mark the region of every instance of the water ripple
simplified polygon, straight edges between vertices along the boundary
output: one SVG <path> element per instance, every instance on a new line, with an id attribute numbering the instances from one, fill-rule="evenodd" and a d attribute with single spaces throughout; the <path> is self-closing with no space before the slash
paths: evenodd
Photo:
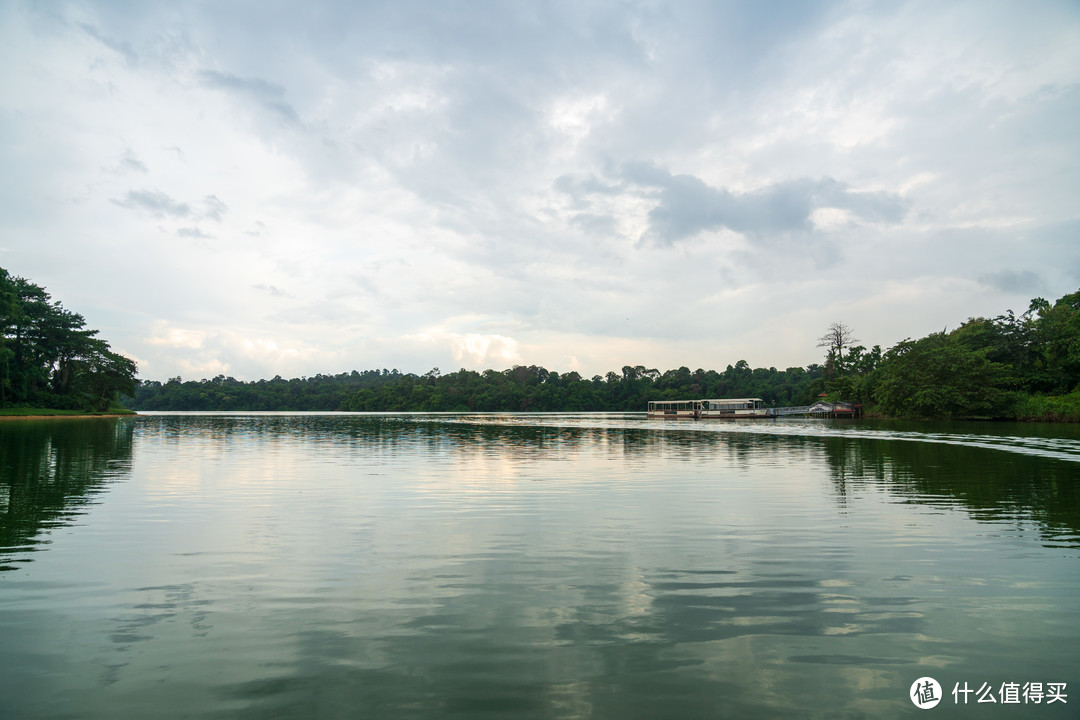
<path id="1" fill-rule="evenodd" d="M 462 424 L 611 429 L 651 429 L 692 433 L 767 435 L 820 438 L 851 438 L 939 444 L 988 449 L 1080 463 L 1080 438 L 995 434 L 1003 426 L 1016 427 L 1013 423 L 999 425 L 992 423 L 980 424 L 980 432 L 942 432 L 894 429 L 887 427 L 873 427 L 880 421 L 772 420 L 739 422 L 735 421 L 704 422 L 649 419 L 642 413 L 569 413 L 444 415 L 436 414 L 409 417 L 412 422 L 446 422 Z"/>

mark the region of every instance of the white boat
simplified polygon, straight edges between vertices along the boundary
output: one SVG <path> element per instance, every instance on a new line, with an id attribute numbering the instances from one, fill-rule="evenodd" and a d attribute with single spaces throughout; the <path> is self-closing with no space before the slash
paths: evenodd
<path id="1" fill-rule="evenodd" d="M 693 418 L 700 417 L 700 400 L 682 400 L 680 401 L 649 401 L 648 406 L 648 416 L 653 417 L 676 418 Z"/>
<path id="2" fill-rule="evenodd" d="M 772 417 L 761 398 L 734 398 L 732 399 L 713 399 L 666 401 L 648 401 L 648 417 L 707 419 L 756 419 Z"/>
<path id="3" fill-rule="evenodd" d="M 741 419 L 760 419 L 772 416 L 764 402 L 761 398 L 739 398 L 735 399 L 713 399 L 701 400 L 700 418 Z"/>

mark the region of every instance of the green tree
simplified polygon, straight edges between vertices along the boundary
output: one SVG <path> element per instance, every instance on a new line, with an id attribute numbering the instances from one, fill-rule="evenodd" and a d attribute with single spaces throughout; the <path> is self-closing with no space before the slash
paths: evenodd
<path id="1" fill-rule="evenodd" d="M 823 347 L 827 349 L 826 360 L 826 368 L 833 367 L 835 372 L 842 371 L 844 364 L 843 349 L 857 341 L 851 328 L 840 322 L 833 322 L 825 333 L 819 338 L 818 347 Z"/>
<path id="2" fill-rule="evenodd" d="M 1044 377 L 1044 390 L 1058 394 L 1080 390 L 1080 291 L 1061 297 L 1053 306 L 1038 297 L 1032 301 L 1031 311 L 1037 313 L 1033 332 L 1038 348 L 1037 366 Z"/>
<path id="3" fill-rule="evenodd" d="M 0 267 L 0 403 L 73 408 L 104 409 L 117 400 L 119 393 L 129 394 L 135 390 L 136 368 L 132 361 L 113 352 L 105 341 L 97 337 L 97 330 L 86 329 L 83 316 L 66 310 L 59 302 L 53 302 L 45 289 L 23 278 L 13 276 Z"/>
<path id="4" fill-rule="evenodd" d="M 903 340 L 888 351 L 876 373 L 874 398 L 879 409 L 889 415 L 904 417 L 1000 417 L 1006 414 L 1012 398 L 1008 388 L 1015 383 L 1008 366 L 987 359 L 987 350 L 971 350 L 955 336 L 941 332 L 915 341 Z"/>

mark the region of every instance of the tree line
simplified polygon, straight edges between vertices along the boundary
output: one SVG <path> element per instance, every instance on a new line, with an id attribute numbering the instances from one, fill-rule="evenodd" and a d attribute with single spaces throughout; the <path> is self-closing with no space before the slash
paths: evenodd
<path id="1" fill-rule="evenodd" d="M 102 411 L 109 409 L 121 394 L 129 396 L 135 391 L 136 365 L 132 360 L 112 351 L 109 343 L 98 337 L 98 331 L 86 328 L 84 316 L 65 309 L 60 302 L 54 301 L 45 289 L 21 277 L 12 276 L 6 269 L 0 268 L 0 407 L 26 407 Z"/>
<path id="2" fill-rule="evenodd" d="M 248 410 L 259 411 L 329 411 L 340 410 L 347 399 L 361 389 L 396 384 L 409 377 L 397 370 L 381 369 L 287 379 L 279 377 L 246 382 L 222 375 L 209 379 L 184 381 L 179 375 L 164 381 L 142 381 L 135 390 L 133 397 L 127 399 L 130 408 L 141 410 L 181 410 L 204 411 Z"/>
<path id="3" fill-rule="evenodd" d="M 822 380 L 822 369 L 816 365 L 779 371 L 773 367 L 752 369 L 744 359 L 722 371 L 680 368 L 663 372 L 643 366 L 624 366 L 620 373 L 611 372 L 586 378 L 575 372 L 561 374 L 538 366 L 517 366 L 503 371 L 487 370 L 479 372 L 464 369 L 441 376 L 436 368 L 421 377 L 408 377 L 393 386 L 362 389 L 346 399 L 341 408 L 348 410 L 370 410 L 389 409 L 439 411 L 454 410 L 494 411 L 641 411 L 653 400 L 717 397 L 761 397 L 770 405 L 808 404 L 814 395 L 815 381 Z"/>
<path id="4" fill-rule="evenodd" d="M 821 343 L 830 349 L 826 358 L 826 389 L 833 398 L 861 402 L 873 412 L 890 417 L 1032 419 L 1080 421 L 1080 291 L 1062 297 L 1052 304 L 1043 298 L 1034 298 L 1025 312 L 1018 316 L 1011 310 L 994 318 L 971 318 L 951 332 L 934 333 L 916 340 L 904 339 L 883 353 L 876 345 L 870 352 L 860 346 L 848 347 L 846 357 L 841 350 L 853 340 L 849 328 L 834 325 Z"/>
<path id="5" fill-rule="evenodd" d="M 164 382 L 142 382 L 131 401 L 133 408 L 145 410 L 335 410 L 358 411 L 544 411 L 642 410 L 648 400 L 730 395 L 762 397 L 773 403 L 809 402 L 815 381 L 818 393 L 825 386 L 821 367 L 752 369 L 743 360 L 721 372 L 681 368 L 664 372 L 639 365 L 585 379 L 577 371 L 562 374 L 537 366 L 517 366 L 505 370 L 465 371 L 442 374 L 437 368 L 420 375 L 385 369 L 298 378 L 244 382 L 226 376 L 187 382 L 178 377 Z"/>
<path id="6" fill-rule="evenodd" d="M 818 344 L 826 350 L 824 363 L 784 369 L 751 367 L 743 359 L 721 371 L 683 368 L 663 371 L 639 365 L 586 378 L 575 372 L 559 373 L 536 365 L 478 371 L 464 370 L 443 374 L 436 368 L 422 375 L 384 369 L 309 377 L 246 382 L 223 376 L 195 381 L 143 382 L 130 400 L 132 408 L 152 410 L 518 411 L 641 411 L 650 400 L 738 397 L 761 397 L 768 406 L 808 405 L 824 393 L 827 399 L 862 404 L 865 414 L 893 417 L 932 418 L 995 418 L 1080 420 L 1080 295 L 1077 291 L 1052 303 L 1037 297 L 1019 317 L 1010 310 L 994 318 L 971 318 L 954 330 L 901 341 L 887 350 L 859 345 L 851 328 L 835 322 Z"/>

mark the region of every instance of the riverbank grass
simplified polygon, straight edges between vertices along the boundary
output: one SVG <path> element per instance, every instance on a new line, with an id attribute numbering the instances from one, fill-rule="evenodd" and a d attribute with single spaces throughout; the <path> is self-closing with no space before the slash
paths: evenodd
<path id="1" fill-rule="evenodd" d="M 1031 395 L 1020 398 L 1015 407 L 1017 420 L 1024 420 L 1060 422 L 1080 422 L 1080 392 L 1075 392 L 1060 396 Z"/>
<path id="2" fill-rule="evenodd" d="M 135 411 L 122 408 L 112 408 L 106 411 L 94 411 L 46 408 L 11 407 L 13 408 L 0 408 L 0 417 L 72 417 L 76 416 L 81 417 L 125 415 L 137 415 Z"/>

